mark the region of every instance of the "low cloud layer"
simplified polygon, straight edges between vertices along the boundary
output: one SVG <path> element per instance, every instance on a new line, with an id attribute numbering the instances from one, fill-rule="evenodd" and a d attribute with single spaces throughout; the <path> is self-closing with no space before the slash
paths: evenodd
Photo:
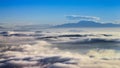
<path id="1" fill-rule="evenodd" d="M 12 46 L 10 49 L 12 50 L 8 50 L 0 53 L 0 55 L 2 55 L 0 59 L 0 68 L 119 68 L 120 64 L 118 63 L 120 63 L 119 59 L 119 55 L 118 55 L 113 51 L 102 51 L 98 52 L 96 51 L 91 51 L 85 56 L 86 55 L 81 55 L 77 53 L 74 53 L 74 54 L 68 51 L 64 51 L 54 48 L 51 49 L 51 48 L 45 46 L 49 46 L 52 45 L 45 41 L 40 41 L 37 43 L 32 45 L 26 44 L 28 45 Z M 109 57 L 104 57 L 107 56 L 108 56 L 109 54 Z M 105 54 L 105 56 L 102 55 Z M 115 62 L 116 61 L 118 62 Z"/>
<path id="2" fill-rule="evenodd" d="M 65 17 L 69 20 L 90 20 L 97 21 L 101 19 L 99 17 L 89 16 L 85 16 L 73 15 L 69 15 L 71 16 L 67 16 Z"/>
<path id="3" fill-rule="evenodd" d="M 2 41 L 0 42 L 4 43 L 8 43 L 7 42 L 12 45 L 7 45 L 7 44 L 0 47 L 0 68 L 119 68 L 120 66 L 120 54 L 115 51 L 116 50 L 110 49 L 115 47 L 118 48 L 119 48 L 120 40 L 120 32 L 87 32 L 81 31 L 67 30 L 63 29 L 65 30 L 47 31 L 30 32 L 24 33 L 26 32 L 1 32 L 1 37 L 0 37 Z M 79 49 L 78 51 L 82 50 L 81 49 L 86 49 L 87 51 L 87 48 L 90 49 L 87 53 L 83 54 L 77 52 L 66 50 L 64 50 L 65 48 L 68 49 L 75 50 Z M 105 47 L 109 47 L 109 49 L 105 49 Z M 106 43 L 104 45 L 100 44 L 102 43 Z M 91 49 L 91 48 L 95 48 L 96 49 Z M 19 40 L 19 45 L 18 43 Z M 85 44 L 87 45 L 82 45 Z M 77 45 L 78 43 L 78 47 Z M 64 49 L 62 49 L 63 47 Z M 24 42 L 26 43 L 23 43 Z M 32 43 L 29 43 L 30 42 Z"/>

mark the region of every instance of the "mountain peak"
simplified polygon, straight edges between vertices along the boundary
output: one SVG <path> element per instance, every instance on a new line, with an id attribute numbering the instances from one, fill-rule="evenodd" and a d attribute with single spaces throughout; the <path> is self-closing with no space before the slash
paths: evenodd
<path id="1" fill-rule="evenodd" d="M 58 28 L 62 27 L 67 28 L 71 27 L 72 28 L 77 27 L 75 28 L 82 27 L 120 27 L 120 24 L 106 23 L 103 24 L 103 23 L 92 21 L 86 21 L 82 20 L 84 21 L 80 21 L 77 23 L 68 23 L 60 25 L 55 26 L 53 27 Z"/>

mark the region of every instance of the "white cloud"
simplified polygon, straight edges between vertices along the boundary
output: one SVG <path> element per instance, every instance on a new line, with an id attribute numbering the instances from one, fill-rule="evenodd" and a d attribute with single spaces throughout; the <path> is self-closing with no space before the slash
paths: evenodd
<path id="1" fill-rule="evenodd" d="M 4 48 L 0 48 L 1 52 L 0 53 L 1 56 L 0 61 L 0 68 L 35 68 L 118 68 L 120 67 L 120 63 L 119 59 L 120 54 L 115 52 L 114 50 L 94 49 L 96 50 L 90 49 L 92 50 L 88 51 L 85 55 L 75 52 L 72 52 L 68 50 L 62 50 L 57 47 L 53 47 L 54 44 L 51 43 L 51 39 L 49 42 L 48 37 L 46 41 L 42 40 L 36 41 L 36 44 L 22 44 L 18 46 L 17 45 L 9 46 L 5 46 Z M 83 32 L 74 33 L 76 32 L 67 32 L 67 30 L 62 30 L 58 32 L 57 32 L 58 30 L 55 32 L 56 31 L 48 33 L 46 32 L 43 32 L 43 34 L 45 33 L 45 36 L 63 35 L 65 35 L 78 34 L 87 36 L 84 38 L 72 37 L 64 37 L 64 38 L 59 37 L 54 41 L 55 43 L 57 39 L 58 42 L 63 42 L 61 41 L 72 43 L 72 41 L 76 43 L 82 41 L 87 41 L 83 39 L 88 39 L 88 41 L 97 41 L 95 40 L 99 41 L 97 42 L 107 40 L 108 42 L 115 39 L 119 39 L 120 35 L 119 32 L 110 32 L 112 33 L 106 32 L 86 32 L 81 33 Z M 63 45 L 62 47 L 67 47 L 67 45 L 65 46 Z M 90 47 L 94 46 L 93 43 Z M 14 40 L 16 40 L 15 37 L 14 38 L 13 36 Z M 110 46 L 110 47 L 112 46 L 108 45 L 106 46 Z M 110 33 L 110 37 L 109 35 Z M 73 43 L 72 45 L 74 45 Z M 114 44 L 113 46 L 115 46 Z M 69 49 L 68 47 L 67 49 Z"/>
<path id="2" fill-rule="evenodd" d="M 69 20 L 92 20 L 97 21 L 101 19 L 99 17 L 91 16 L 85 16 L 73 15 L 69 15 L 71 16 L 67 16 L 65 17 Z"/>

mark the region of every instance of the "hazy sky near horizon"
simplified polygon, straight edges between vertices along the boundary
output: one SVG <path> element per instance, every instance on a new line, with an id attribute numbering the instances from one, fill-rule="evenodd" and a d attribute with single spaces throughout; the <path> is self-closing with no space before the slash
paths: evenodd
<path id="1" fill-rule="evenodd" d="M 79 18 L 83 18 L 92 19 L 88 17 L 90 17 L 100 19 L 100 21 L 105 22 L 117 21 L 118 23 L 120 20 L 120 0 L 0 0 L 0 23 L 32 23 L 49 24 L 59 24 L 66 23 L 69 21 L 66 18 L 66 16 L 71 16 L 76 15 L 81 16 L 83 17 L 77 17 L 77 19 Z"/>

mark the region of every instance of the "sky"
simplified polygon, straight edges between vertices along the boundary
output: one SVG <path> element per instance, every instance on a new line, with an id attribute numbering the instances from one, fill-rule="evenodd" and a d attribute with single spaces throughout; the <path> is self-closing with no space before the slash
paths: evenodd
<path id="1" fill-rule="evenodd" d="M 104 22 L 115 22 L 119 23 L 120 19 L 120 4 L 120 0 L 0 0 L 0 23 L 15 23 L 24 24 L 28 23 L 49 24 L 60 24 L 67 23 L 71 21 L 77 20 L 81 20 L 94 19 L 95 21 L 95 18 L 99 19 L 99 21 Z M 68 17 L 72 17 L 72 19 L 68 19 Z"/>

